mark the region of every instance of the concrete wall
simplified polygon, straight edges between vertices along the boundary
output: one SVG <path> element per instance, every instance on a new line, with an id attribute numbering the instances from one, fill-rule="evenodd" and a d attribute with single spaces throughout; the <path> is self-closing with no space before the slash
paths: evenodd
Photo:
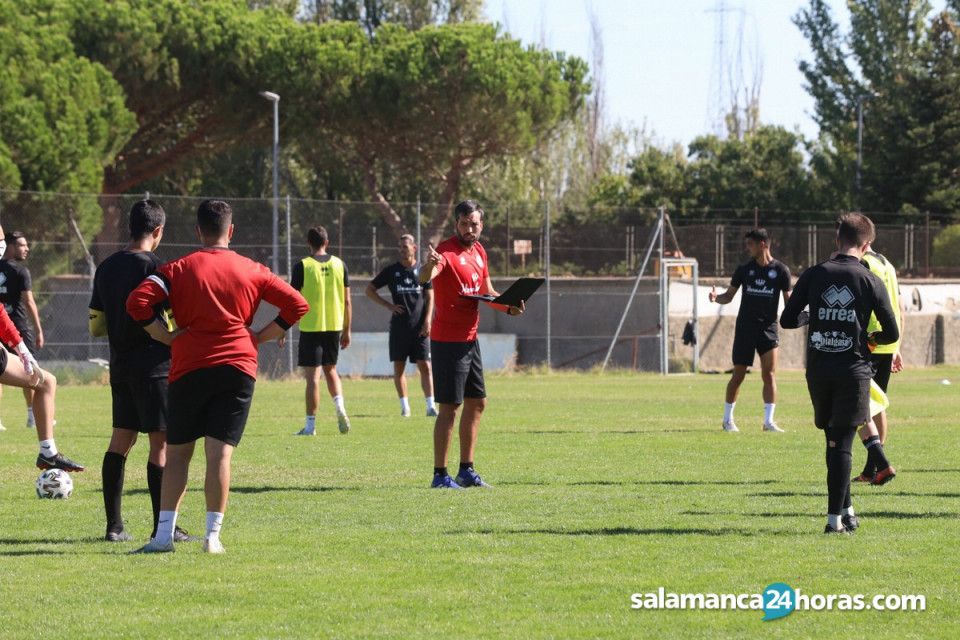
<path id="1" fill-rule="evenodd" d="M 935 315 L 912 314 L 907 317 L 901 351 L 907 367 L 919 367 L 945 363 L 955 364 L 960 363 L 960 318 L 941 314 Z M 731 354 L 736 318 L 729 316 L 700 317 L 700 370 L 727 370 L 732 367 Z M 781 330 L 778 366 L 782 369 L 800 369 L 804 367 L 806 344 L 806 329 Z M 684 325 L 689 318 L 685 316 L 672 316 L 670 320 L 671 328 L 670 352 L 680 358 L 692 359 L 692 347 L 684 346 L 680 339 Z M 755 359 L 755 366 L 759 367 L 759 359 Z"/>

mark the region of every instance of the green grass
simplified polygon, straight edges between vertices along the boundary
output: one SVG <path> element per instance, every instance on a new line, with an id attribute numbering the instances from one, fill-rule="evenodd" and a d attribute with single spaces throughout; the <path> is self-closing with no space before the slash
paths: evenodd
<path id="1" fill-rule="evenodd" d="M 234 488 L 223 532 L 226 556 L 204 556 L 195 543 L 163 557 L 126 556 L 133 544 L 114 546 L 98 541 L 104 530 L 98 466 L 109 435 L 109 390 L 98 386 L 62 387 L 59 398 L 58 446 L 89 465 L 87 473 L 75 474 L 76 494 L 69 501 L 39 501 L 33 493 L 35 434 L 22 427 L 23 409 L 19 394 L 7 389 L 1 413 L 8 430 L 0 435 L 0 629 L 1 637 L 299 637 L 456 638 L 815 637 L 914 638 L 955 637 L 960 620 L 960 458 L 955 417 L 960 413 L 960 385 L 940 385 L 942 377 L 960 382 L 960 369 L 911 370 L 895 377 L 892 388 L 892 434 L 887 451 L 901 475 L 886 488 L 855 487 L 853 499 L 863 523 L 855 537 L 824 538 L 825 489 L 822 434 L 810 425 L 810 407 L 801 373 L 781 373 L 778 418 L 785 435 L 760 433 L 759 375 L 748 376 L 738 408 L 739 436 L 719 430 L 725 376 L 521 375 L 488 378 L 489 401 L 475 462 L 495 491 L 430 492 L 432 422 L 420 416 L 423 402 L 414 400 L 415 418 L 401 420 L 390 381 L 345 381 L 353 432 L 340 437 L 327 401 L 316 439 L 292 438 L 302 420 L 302 385 L 295 382 L 259 382 L 247 434 L 234 459 Z M 635 611 L 630 608 L 631 593 L 653 591 L 754 593 L 779 580 L 807 593 L 924 594 L 926 612 L 797 612 L 776 622 L 762 622 L 758 611 Z M 128 462 L 125 518 L 138 541 L 149 533 L 149 500 L 145 488 L 146 443 L 140 443 Z M 197 459 L 180 522 L 195 533 L 203 529 L 202 459 Z M 864 451 L 857 444 L 853 465 L 862 466 Z"/>

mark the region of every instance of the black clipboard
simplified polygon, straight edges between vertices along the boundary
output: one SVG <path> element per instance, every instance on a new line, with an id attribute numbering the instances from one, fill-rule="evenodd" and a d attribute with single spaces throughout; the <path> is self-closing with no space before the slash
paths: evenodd
<path id="1" fill-rule="evenodd" d="M 513 307 L 519 307 L 522 301 L 524 304 L 544 282 L 544 278 L 537 278 L 523 277 L 514 282 L 509 288 L 498 296 L 490 294 L 464 295 L 464 297 L 500 304 Z"/>

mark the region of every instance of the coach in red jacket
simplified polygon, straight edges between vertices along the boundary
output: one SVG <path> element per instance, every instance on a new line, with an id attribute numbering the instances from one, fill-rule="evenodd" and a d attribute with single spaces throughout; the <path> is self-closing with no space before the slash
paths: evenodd
<path id="1" fill-rule="evenodd" d="M 207 464 L 205 490 L 208 517 L 203 549 L 214 554 L 224 552 L 219 536 L 229 491 L 231 455 L 242 436 L 252 400 L 256 374 L 258 344 L 280 338 L 309 308 L 302 296 L 263 265 L 238 255 L 227 247 L 234 231 L 231 206 L 224 201 L 206 200 L 200 205 L 197 215 L 197 233 L 203 247 L 179 260 L 163 265 L 132 292 L 127 301 L 127 311 L 133 319 L 142 323 L 153 338 L 172 347 L 169 380 L 168 454 L 161 492 L 161 508 L 156 536 L 139 553 L 173 552 L 173 536 L 179 504 L 185 492 L 189 466 L 196 440 L 203 437 Z M 258 333 L 249 327 L 261 300 L 280 308 L 278 316 Z M 167 298 L 179 329 L 172 333 L 156 317 L 154 307 Z"/>

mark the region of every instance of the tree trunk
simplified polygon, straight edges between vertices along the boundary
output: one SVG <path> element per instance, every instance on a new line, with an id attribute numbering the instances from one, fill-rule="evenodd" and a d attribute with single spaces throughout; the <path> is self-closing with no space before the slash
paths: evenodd
<path id="1" fill-rule="evenodd" d="M 364 185 L 372 202 L 376 205 L 377 209 L 385 223 L 389 226 L 394 233 L 397 239 L 408 232 L 401 218 L 386 199 L 380 192 L 378 188 L 374 164 L 372 160 L 365 161 L 364 176 Z"/>

